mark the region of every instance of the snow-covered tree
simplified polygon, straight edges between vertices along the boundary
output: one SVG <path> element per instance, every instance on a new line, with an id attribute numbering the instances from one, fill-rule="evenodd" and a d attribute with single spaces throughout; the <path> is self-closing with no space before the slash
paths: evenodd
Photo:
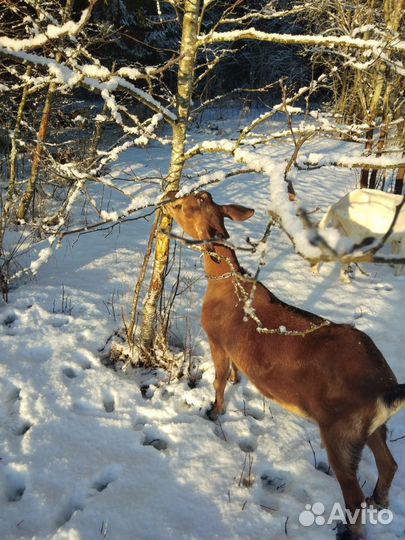
<path id="1" fill-rule="evenodd" d="M 337 26 L 332 17 L 330 25 L 314 31 L 297 33 L 304 26 L 275 25 L 275 21 L 287 21 L 299 14 L 312 13 L 313 3 L 294 2 L 287 6 L 275 1 L 162 0 L 142 6 L 156 18 L 163 33 L 156 32 L 156 46 L 151 43 L 153 32 L 149 33 L 145 48 L 155 47 L 165 63 L 149 65 L 130 65 L 116 54 L 111 58 L 97 57 L 97 43 L 105 52 L 108 35 L 116 39 L 115 30 L 101 23 L 94 0 L 81 13 L 74 11 L 72 1 L 49 7 L 49 3 L 24 0 L 25 11 L 16 32 L 3 24 L 0 51 L 6 76 L 1 91 L 18 95 L 18 109 L 11 114 L 12 124 L 9 180 L 2 219 L 2 231 L 6 230 L 8 220 L 27 220 L 35 216 L 35 194 L 47 189 L 47 182 L 38 184 L 39 168 L 63 182 L 64 195 L 60 204 L 48 205 L 39 218 L 31 222 L 42 237 L 46 234 L 50 243 L 31 264 L 30 269 L 34 273 L 66 234 L 78 233 L 121 222 L 140 209 L 157 204 L 156 194 L 146 197 L 141 189 L 122 189 L 117 171 L 112 178 L 108 168 L 129 147 L 147 145 L 150 140 L 172 145 L 169 171 L 161 183 L 161 198 L 171 190 L 183 194 L 226 176 L 222 170 L 189 184 L 182 177 L 184 165 L 196 156 L 209 152 L 225 152 L 235 163 L 234 175 L 246 169 L 271 177 L 271 201 L 269 208 L 277 218 L 298 252 L 311 261 L 343 259 L 368 260 L 376 252 L 355 253 L 352 245 L 342 248 L 338 237 L 323 238 L 316 235 L 303 212 L 297 217 L 297 208 L 289 204 L 289 196 L 294 192 L 291 181 L 293 168 L 317 167 L 332 163 L 336 166 L 398 170 L 404 165 L 403 148 L 396 135 L 403 127 L 403 97 L 399 92 L 396 113 L 379 120 L 376 113 L 349 121 L 309 109 L 309 96 L 336 83 L 340 67 L 353 71 L 355 78 L 377 64 L 374 102 L 387 95 L 384 107 L 388 111 L 398 78 L 403 77 L 405 44 L 398 31 L 403 8 L 395 19 L 381 14 L 378 27 Z M 217 94 L 218 84 L 207 90 L 207 82 L 219 74 L 222 62 L 251 62 L 252 47 L 246 57 L 245 44 L 254 44 L 257 51 L 265 44 L 286 47 L 304 47 L 329 60 L 321 72 L 305 85 L 291 89 L 271 78 L 272 70 L 265 69 L 253 88 L 244 81 L 242 86 L 226 84 L 222 95 Z M 276 86 L 281 88 L 279 102 L 270 106 L 242 127 L 238 139 L 208 140 L 193 147 L 187 143 L 190 121 L 206 106 L 234 95 L 265 95 Z M 170 219 L 158 209 L 148 247 L 149 254 L 155 241 L 155 252 L 151 279 L 143 308 L 138 345 L 144 363 L 153 362 L 158 302 L 162 292 L 169 254 Z M 75 101 L 81 92 L 101 97 L 103 105 L 90 110 L 89 143 L 80 159 L 69 157 L 69 152 L 55 155 L 49 122 L 60 109 L 53 106 L 57 99 Z M 385 147 L 392 153 L 386 158 L 381 149 L 378 156 L 303 156 L 304 143 L 316 133 L 360 140 L 371 130 L 386 134 Z M 285 164 L 259 154 L 271 140 L 259 128 L 279 112 L 286 114 L 286 130 L 271 136 L 292 141 L 291 157 Z M 88 182 L 95 182 L 107 189 L 118 190 L 129 203 L 119 212 L 103 209 L 88 187 Z M 74 228 L 68 225 L 69 213 L 80 195 L 93 210 L 94 221 Z M 31 165 L 28 173 L 16 182 L 17 155 L 26 149 L 30 141 Z M 31 104 L 35 94 L 41 113 L 40 127 L 33 127 Z M 114 126 L 114 136 L 111 141 L 101 140 L 105 124 Z M 111 8 L 124 9 L 125 24 L 131 24 L 132 15 L 123 4 L 111 3 Z M 133 343 L 135 310 L 127 329 L 127 340 Z M 294 124 L 293 115 L 301 112 L 307 99 L 306 119 Z M 11 2 L 8 17 L 18 17 L 22 13 Z M 165 123 L 170 139 L 155 130 L 160 123 Z M 377 92 L 381 70 L 390 77 Z M 137 308 L 141 281 L 136 286 L 133 307 Z M 162 43 L 170 35 L 168 50 L 162 50 Z M 285 68 L 287 79 L 290 67 L 287 62 Z M 117 18 L 111 11 L 109 19 Z"/>
<path id="2" fill-rule="evenodd" d="M 0 33 L 0 57 L 2 61 L 3 81 L 1 85 L 2 131 L 5 143 L 5 156 L 3 164 L 4 194 L 0 224 L 3 277 L 4 284 L 14 275 L 9 270 L 10 260 L 27 247 L 25 242 L 5 246 L 4 237 L 9 224 L 32 231 L 42 238 L 48 236 L 51 246 L 42 251 L 38 262 L 45 262 L 67 227 L 70 212 L 78 197 L 83 197 L 98 217 L 99 223 L 116 221 L 116 215 L 107 213 L 100 208 L 86 187 L 88 181 L 99 183 L 109 189 L 120 189 L 108 177 L 109 166 L 126 150 L 132 146 L 144 146 L 151 140 L 160 139 L 155 130 L 163 119 L 172 123 L 176 116 L 165 107 L 171 100 L 170 91 L 161 101 L 155 94 L 154 86 L 166 69 L 165 65 L 136 67 L 118 66 L 116 62 L 99 58 L 94 52 L 101 43 L 103 47 L 113 31 L 102 24 L 91 22 L 96 0 L 90 0 L 87 7 L 80 12 L 75 11 L 73 0 L 64 3 L 32 2 L 28 0 L 19 4 L 9 3 L 2 14 Z M 122 218 L 136 210 L 136 203 L 131 196 Z M 92 94 L 98 96 L 89 107 L 77 105 L 79 101 L 88 100 Z M 113 128 L 112 136 L 103 138 L 103 130 L 107 124 Z M 30 268 L 31 273 L 37 271 L 38 263 L 34 261 Z M 141 115 L 134 105 L 134 101 L 141 105 Z M 132 101 L 128 107 L 128 95 Z"/>
<path id="3" fill-rule="evenodd" d="M 241 42 L 273 43 L 287 45 L 300 45 L 334 53 L 340 62 L 355 54 L 367 56 L 372 63 L 380 61 L 380 57 L 390 57 L 403 55 L 404 43 L 397 38 L 388 40 L 386 33 L 374 39 L 362 33 L 360 38 L 348 28 L 333 34 L 334 25 L 324 34 L 310 34 L 302 35 L 268 32 L 258 29 L 253 25 L 269 19 L 280 19 L 306 10 L 310 6 L 301 2 L 286 10 L 277 11 L 276 3 L 268 2 L 253 9 L 248 1 L 223 6 L 222 13 L 208 26 L 206 22 L 210 7 L 219 3 L 207 1 L 201 3 L 195 0 L 191 2 L 175 2 L 177 9 L 184 9 L 184 13 L 193 17 L 193 25 L 199 32 L 185 30 L 185 24 L 190 24 L 186 15 L 183 20 L 183 38 L 180 59 L 188 52 L 195 61 L 184 64 L 187 73 L 179 70 L 177 100 L 188 107 L 191 97 L 189 84 L 194 78 L 194 88 L 204 72 L 213 72 L 221 61 L 231 52 L 230 45 Z M 288 197 L 283 195 L 285 184 L 284 164 L 258 160 L 257 153 L 250 150 L 250 142 L 254 137 L 256 148 L 260 141 L 254 129 L 278 111 L 289 112 L 289 108 L 300 98 L 305 97 L 335 76 L 337 67 L 331 64 L 326 75 L 322 75 L 307 86 L 300 89 L 289 99 L 285 99 L 268 113 L 261 116 L 243 129 L 238 141 L 222 141 L 218 144 L 204 143 L 195 148 L 186 149 L 185 140 L 187 128 L 187 116 L 178 119 L 179 128 L 174 131 L 171 173 L 169 177 L 168 189 L 177 191 L 180 185 L 181 170 L 185 161 L 200 153 L 209 152 L 228 152 L 235 160 L 271 177 L 274 211 L 280 218 L 297 249 L 310 258 L 325 257 L 325 251 L 313 246 L 305 225 L 296 217 L 293 209 L 286 204 Z M 155 313 L 168 256 L 167 243 L 162 236 L 166 233 L 169 225 L 168 218 L 164 218 L 163 232 L 158 233 L 153 276 L 151 282 L 143 321 L 141 342 L 144 349 L 151 350 L 154 336 Z M 347 128 L 334 122 L 328 122 L 323 118 L 316 129 L 338 133 L 351 132 L 359 138 L 364 131 L 364 126 Z M 345 256 L 329 246 L 329 255 L 333 257 Z M 390 166 L 399 167 L 404 159 L 394 159 Z M 364 161 L 364 171 L 371 167 Z M 176 163 L 176 173 L 173 177 L 173 167 Z M 381 160 L 381 168 L 388 164 Z M 308 126 L 310 132 L 314 126 Z M 269 142 L 262 138 L 262 143 Z M 358 166 L 363 162 L 360 158 Z"/>

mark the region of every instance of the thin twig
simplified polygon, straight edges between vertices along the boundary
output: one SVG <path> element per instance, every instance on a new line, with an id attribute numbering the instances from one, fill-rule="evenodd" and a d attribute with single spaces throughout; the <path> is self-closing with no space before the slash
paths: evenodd
<path id="1" fill-rule="evenodd" d="M 314 460 L 314 466 L 317 470 L 318 466 L 318 465 L 315 452 L 312 444 L 310 439 L 307 440 L 307 441 L 309 444 L 311 448 Z"/>

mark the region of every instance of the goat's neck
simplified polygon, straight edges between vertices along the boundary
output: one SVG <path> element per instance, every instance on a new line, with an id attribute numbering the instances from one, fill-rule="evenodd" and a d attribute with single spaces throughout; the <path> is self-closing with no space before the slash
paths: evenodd
<path id="1" fill-rule="evenodd" d="M 219 277 L 224 276 L 230 272 L 240 272 L 241 268 L 237 259 L 235 252 L 231 249 L 225 246 L 215 245 L 215 254 L 218 256 L 212 255 L 212 256 L 207 253 L 204 254 L 204 266 L 207 277 Z"/>

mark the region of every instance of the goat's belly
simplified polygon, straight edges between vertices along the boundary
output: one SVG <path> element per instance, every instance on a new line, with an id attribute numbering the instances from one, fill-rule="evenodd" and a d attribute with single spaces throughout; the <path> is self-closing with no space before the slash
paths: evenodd
<path id="1" fill-rule="evenodd" d="M 298 405 L 287 402 L 280 399 L 278 399 L 273 396 L 273 397 L 268 398 L 275 402 L 284 409 L 296 415 L 311 421 L 314 421 L 309 414 L 305 411 Z"/>
<path id="2" fill-rule="evenodd" d="M 275 365 L 273 370 L 270 364 L 260 366 L 260 363 L 255 362 L 251 362 L 251 359 L 246 361 L 246 356 L 241 357 L 236 354 L 228 354 L 238 368 L 261 393 L 264 396 L 290 412 L 303 418 L 314 421 L 312 416 L 301 403 L 297 403 L 293 396 L 295 384 L 286 384 L 283 378 L 279 377 L 277 365 Z"/>
<path id="3" fill-rule="evenodd" d="M 298 416 L 313 422 L 316 422 L 313 418 L 303 407 L 296 403 L 292 403 L 292 402 L 283 398 L 284 397 L 276 396 L 270 392 L 260 384 L 256 384 L 252 381 L 261 393 L 267 398 L 276 403 L 281 407 L 286 410 Z"/>

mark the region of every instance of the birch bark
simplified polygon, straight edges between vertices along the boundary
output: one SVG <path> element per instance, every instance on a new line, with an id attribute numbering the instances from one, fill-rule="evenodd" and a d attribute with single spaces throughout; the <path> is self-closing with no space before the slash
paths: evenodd
<path id="1" fill-rule="evenodd" d="M 53 100 L 58 87 L 58 83 L 52 81 L 49 85 L 42 113 L 41 120 L 37 136 L 37 143 L 33 154 L 30 177 L 28 180 L 26 188 L 17 211 L 17 218 L 24 219 L 28 211 L 29 206 L 33 198 L 36 187 L 44 144 L 46 139 Z M 67 0 L 62 19 L 62 23 L 66 23 L 69 19 L 72 12 L 74 0 Z M 62 52 L 58 51 L 55 56 L 55 62 L 60 63 L 62 59 Z"/>
<path id="2" fill-rule="evenodd" d="M 164 194 L 178 190 L 185 159 L 184 157 L 194 74 L 195 61 L 198 44 L 197 37 L 197 32 L 200 8 L 200 0 L 184 0 L 184 13 L 178 72 L 177 93 L 176 98 L 177 120 L 173 125 L 173 137 L 171 159 L 168 177 L 163 186 Z M 166 268 L 169 255 L 169 237 L 164 233 L 170 231 L 172 223 L 170 218 L 161 212 L 160 221 L 160 231 L 157 232 L 156 239 L 155 255 L 151 279 L 146 299 L 143 308 L 142 324 L 140 334 L 140 343 L 142 362 L 149 365 L 153 360 L 153 348 L 156 331 L 156 323 L 158 303 L 163 287 Z"/>

